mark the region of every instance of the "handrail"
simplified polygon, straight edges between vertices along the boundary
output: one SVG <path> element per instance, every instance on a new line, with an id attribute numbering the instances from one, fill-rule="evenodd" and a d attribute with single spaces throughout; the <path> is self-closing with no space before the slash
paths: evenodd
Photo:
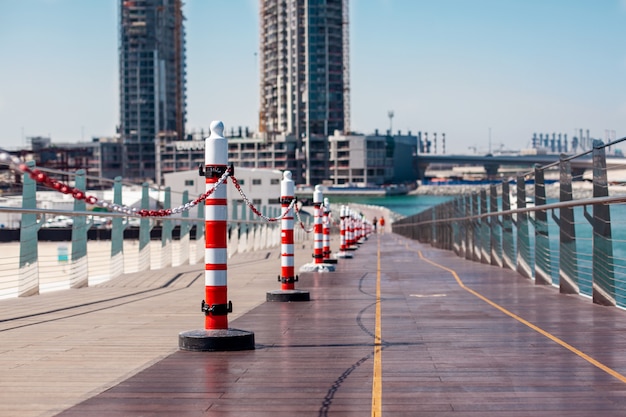
<path id="1" fill-rule="evenodd" d="M 571 161 L 577 158 L 585 156 L 590 154 L 593 152 L 593 148 L 589 150 L 585 151 L 578 154 L 568 156 L 562 155 L 562 158 L 558 161 L 554 162 L 538 167 L 543 170 L 557 166 L 562 162 L 567 161 Z M 626 140 L 626 136 L 621 138 L 616 140 L 608 143 L 597 146 L 596 148 L 600 149 L 604 149 L 618 144 Z M 530 171 L 520 174 L 525 177 L 526 176 L 534 174 L 534 171 Z"/>
<path id="2" fill-rule="evenodd" d="M 605 148 L 623 142 L 625 137 L 605 145 L 594 144 L 593 150 L 562 159 L 557 163 L 534 168 L 533 172 L 517 175 L 517 200 L 520 206 L 513 208 L 511 200 L 511 181 L 505 181 L 456 198 L 395 222 L 392 226 L 394 232 L 441 249 L 451 250 L 465 259 L 514 270 L 537 284 L 558 286 L 561 293 L 587 295 L 597 304 L 626 308 L 626 257 L 621 249 L 626 241 L 626 211 L 622 206 L 626 201 L 626 196 L 621 189 L 618 195 L 609 195 L 610 190 Z M 593 170 L 592 186 L 593 197 L 574 199 L 573 177 L 580 174 L 582 165 L 572 163 L 572 159 L 590 154 L 590 166 Z M 559 165 L 559 202 L 547 203 L 545 170 Z M 535 207 L 524 207 L 527 175 L 534 179 L 534 191 Z M 611 209 L 619 213 L 616 217 L 611 217 Z M 575 211 L 576 207 L 584 207 L 582 213 Z"/>
<path id="3" fill-rule="evenodd" d="M 484 213 L 471 216 L 437 219 L 430 220 L 413 223 L 395 223 L 398 227 L 417 226 L 430 224 L 445 223 L 453 221 L 460 221 L 480 219 L 504 215 L 508 215 L 558 209 L 592 205 L 599 204 L 603 205 L 612 204 L 619 204 L 626 203 L 626 195 L 621 196 L 586 198 L 587 199 L 574 200 L 567 202 L 560 202 L 547 204 L 539 206 L 521 208 L 503 211 Z"/>

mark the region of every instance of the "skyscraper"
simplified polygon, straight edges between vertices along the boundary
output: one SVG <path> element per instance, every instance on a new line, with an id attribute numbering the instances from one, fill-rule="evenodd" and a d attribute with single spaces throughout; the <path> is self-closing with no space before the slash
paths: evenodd
<path id="1" fill-rule="evenodd" d="M 182 0 L 136 0 L 128 1 L 120 0 L 119 49 L 120 87 L 120 133 L 123 141 L 124 155 L 124 177 L 137 180 L 160 180 L 157 147 L 160 140 L 180 140 L 184 139 L 186 114 L 185 97 L 185 46 L 182 5 Z"/>
<path id="2" fill-rule="evenodd" d="M 337 131 L 349 132 L 349 73 L 348 0 L 260 0 L 260 52 L 261 70 L 259 130 L 270 139 L 281 134 L 295 135 L 301 143 L 307 175 L 307 183 L 313 177 L 326 177 L 322 166 L 317 174 L 312 173 L 314 161 L 320 162 L 318 156 L 327 152 L 327 137 Z M 314 143 L 312 139 L 317 136 L 318 140 Z M 318 137 L 326 137 L 320 141 Z"/>

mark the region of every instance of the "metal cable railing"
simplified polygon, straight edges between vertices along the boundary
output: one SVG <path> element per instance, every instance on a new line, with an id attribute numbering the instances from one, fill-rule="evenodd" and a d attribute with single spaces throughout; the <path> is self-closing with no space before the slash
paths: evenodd
<path id="1" fill-rule="evenodd" d="M 459 256 L 516 270 L 536 283 L 558 286 L 562 292 L 579 294 L 590 297 L 598 304 L 626 307 L 626 204 L 626 188 L 611 184 L 612 171 L 622 169 L 626 164 L 613 164 L 607 169 L 605 148 L 626 140 L 622 139 L 606 145 L 598 144 L 593 150 L 574 156 L 562 157 L 559 162 L 547 165 L 519 175 L 512 181 L 492 186 L 491 194 L 484 189 L 428 209 L 416 215 L 396 221 L 393 225 L 394 232 L 443 249 L 454 250 Z M 592 153 L 593 168 L 590 187 L 576 186 L 574 179 L 583 177 L 582 172 L 573 172 L 569 163 L 578 157 Z M 558 195 L 546 195 L 545 173 L 558 173 Z M 552 194 L 555 187 L 549 187 Z"/>

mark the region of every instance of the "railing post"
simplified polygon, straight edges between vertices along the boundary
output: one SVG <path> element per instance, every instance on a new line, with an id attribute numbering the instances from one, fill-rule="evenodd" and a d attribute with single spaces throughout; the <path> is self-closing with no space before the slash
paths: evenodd
<path id="1" fill-rule="evenodd" d="M 517 270 L 522 276 L 533 279 L 533 269 L 530 254 L 530 243 L 528 214 L 525 212 L 517 213 Z M 526 208 L 526 198 L 525 179 L 523 175 L 517 175 L 517 209 Z"/>
<path id="2" fill-rule="evenodd" d="M 454 226 L 449 220 L 444 224 L 445 236 L 445 249 L 449 250 L 453 250 Z M 444 215 L 446 219 L 451 219 L 454 214 L 454 202 L 447 202 L 444 207 L 443 212 L 444 210 Z"/>
<path id="3" fill-rule="evenodd" d="M 593 302 L 601 305 L 616 306 L 613 250 L 610 210 L 610 205 L 594 204 L 593 207 L 593 288 Z M 593 151 L 593 198 L 607 197 L 609 195 L 606 168 L 606 160 L 604 147 L 598 146 L 594 146 Z"/>
<path id="4" fill-rule="evenodd" d="M 490 230 L 491 264 L 492 265 L 502 267 L 503 263 L 502 258 L 502 245 L 501 224 L 499 216 L 492 216 L 489 218 Z M 493 184 L 490 187 L 490 213 L 494 213 L 498 212 L 497 189 L 497 185 Z"/>
<path id="5" fill-rule="evenodd" d="M 179 248 L 179 264 L 183 265 L 190 262 L 190 255 L 189 251 L 190 247 L 190 232 L 191 226 L 190 222 L 185 219 L 189 219 L 189 210 L 182 210 L 181 217 L 185 220 L 182 220 L 180 225 Z M 182 196 L 182 204 L 184 205 L 189 202 L 189 194 L 187 190 L 184 190 Z"/>
<path id="6" fill-rule="evenodd" d="M 201 220 L 195 223 L 195 242 L 196 254 L 193 263 L 198 263 L 199 260 L 204 259 L 205 253 L 205 222 Z M 205 215 L 205 204 L 197 204 L 197 219 L 204 219 Z"/>
<path id="7" fill-rule="evenodd" d="M 87 240 L 87 231 L 88 227 L 86 217 L 82 216 L 75 216 L 73 219 L 72 229 L 71 272 L 69 279 L 70 288 L 80 288 L 88 286 Z M 76 172 L 75 181 L 75 188 L 85 192 L 86 188 L 85 171 L 81 169 Z M 86 211 L 86 201 L 74 198 L 73 206 L 74 212 L 82 211 Z"/>
<path id="8" fill-rule="evenodd" d="M 458 256 L 464 258 L 466 250 L 466 224 L 464 220 L 460 220 L 455 222 L 456 226 L 458 230 L 458 243 L 459 249 Z M 464 215 L 464 199 L 462 196 L 455 199 L 455 212 L 454 216 L 457 218 L 462 218 Z"/>
<path id="9" fill-rule="evenodd" d="M 481 237 L 481 257 L 480 261 L 484 264 L 490 264 L 491 262 L 490 256 L 491 250 L 490 227 L 490 223 L 491 219 L 487 217 L 484 217 L 479 220 L 480 221 Z M 480 189 L 480 214 L 488 214 L 488 208 L 487 193 L 485 188 Z"/>
<path id="10" fill-rule="evenodd" d="M 139 238 L 138 268 L 138 271 L 145 271 L 151 268 L 150 237 L 151 221 L 148 217 L 140 217 Z M 142 189 L 141 210 L 150 210 L 149 201 L 149 187 L 148 183 L 143 183 Z"/>
<path id="11" fill-rule="evenodd" d="M 437 233 L 438 231 L 438 224 L 432 221 L 437 220 L 437 206 L 432 207 L 428 210 L 429 216 L 430 225 L 429 232 L 429 241 L 430 245 L 434 247 L 438 247 L 437 239 L 438 239 Z"/>
<path id="12" fill-rule="evenodd" d="M 446 225 L 443 223 L 438 221 L 436 231 L 436 244 L 438 248 L 445 249 L 446 239 L 445 241 L 446 233 L 446 229 L 445 231 Z M 445 205 L 439 205 L 434 212 L 436 221 L 445 218 Z"/>
<path id="13" fill-rule="evenodd" d="M 269 226 L 270 223 L 266 222 L 261 225 L 261 233 L 260 244 L 259 249 L 263 249 L 267 248 L 269 244 L 268 239 L 268 234 L 270 233 Z M 262 206 L 262 212 L 263 216 L 268 217 L 267 214 L 268 211 L 266 205 Z"/>
<path id="14" fill-rule="evenodd" d="M 39 294 L 38 244 L 38 232 L 42 224 L 37 221 L 37 215 L 33 213 L 22 213 L 20 227 L 20 248 L 19 271 L 18 296 L 22 297 Z M 22 208 L 27 209 L 36 209 L 36 182 L 28 174 L 24 174 L 23 179 L 22 202 Z M 35 166 L 34 161 L 29 161 L 25 164 L 32 170 Z"/>
<path id="15" fill-rule="evenodd" d="M 513 231 L 513 223 L 511 214 L 502 214 L 502 267 L 507 269 L 516 270 L 516 252 L 514 244 Z M 509 182 L 502 182 L 502 211 L 507 211 L 511 210 L 510 199 L 510 186 Z"/>
<path id="16" fill-rule="evenodd" d="M 111 242 L 110 280 L 124 273 L 124 255 L 123 251 L 124 235 L 124 230 L 127 226 L 122 217 L 112 217 Z M 117 176 L 114 180 L 113 189 L 113 203 L 121 207 L 122 203 L 122 177 Z"/>
<path id="17" fill-rule="evenodd" d="M 179 333 L 179 347 L 184 350 L 203 351 L 220 351 L 249 350 L 254 349 L 254 333 L 228 328 L 227 314 L 232 311 L 232 303 L 228 301 L 227 290 L 227 191 L 226 184 L 221 184 L 205 200 L 206 215 L 205 220 L 206 233 L 205 238 L 205 300 L 203 300 L 201 309 L 205 316 L 205 329 Z M 223 135 L 224 127 L 222 123 L 213 121 L 211 125 L 211 133 L 205 142 L 205 168 L 204 173 L 207 192 L 211 190 L 228 170 L 228 147 L 227 140 Z"/>
<path id="18" fill-rule="evenodd" d="M 468 219 L 472 214 L 472 194 L 467 194 L 465 197 L 465 205 L 464 216 L 462 216 L 466 218 L 464 221 L 466 232 L 466 242 L 465 259 L 470 260 L 474 260 L 474 224 L 472 219 Z"/>
<path id="19" fill-rule="evenodd" d="M 160 255 L 161 269 L 172 265 L 172 235 L 173 223 L 171 218 L 167 217 L 162 220 L 161 241 L 161 253 Z M 164 191 L 163 209 L 171 209 L 171 187 L 166 187 Z"/>
<path id="20" fill-rule="evenodd" d="M 551 254 L 546 210 L 539 210 L 534 212 L 535 216 L 534 226 L 535 230 L 535 284 L 542 285 L 548 285 L 552 284 Z M 546 199 L 544 175 L 544 171 L 536 166 L 534 170 L 535 182 L 535 207 L 539 208 L 546 205 Z"/>
<path id="21" fill-rule="evenodd" d="M 480 220 L 476 218 L 472 219 L 473 239 L 473 256 L 472 260 L 476 262 L 480 262 L 481 260 L 482 247 L 481 246 L 482 241 L 481 234 Z M 480 195 L 477 193 L 471 193 L 471 204 L 472 216 L 475 216 L 479 214 L 479 205 Z"/>
<path id="22" fill-rule="evenodd" d="M 453 234 L 452 237 L 452 243 L 454 251 L 457 256 L 462 257 L 464 252 L 464 232 L 463 223 L 459 221 L 455 221 L 452 225 Z M 456 217 L 460 217 L 461 209 L 461 198 L 455 198 L 452 202 L 452 207 L 451 205 L 452 212 L 451 216 L 454 218 Z"/>
<path id="23" fill-rule="evenodd" d="M 559 210 L 559 218 L 556 219 L 559 226 L 559 240 L 560 244 L 559 269 L 559 292 L 565 294 L 579 294 L 580 290 L 579 285 L 576 243 L 576 236 L 574 216 L 574 209 L 571 207 L 564 207 Z M 569 202 L 573 200 L 571 166 L 571 162 L 561 154 L 560 171 L 560 202 Z"/>
<path id="24" fill-rule="evenodd" d="M 247 217 L 248 209 L 245 203 L 246 202 L 242 202 L 241 215 L 241 221 L 239 225 L 239 243 L 238 252 L 241 253 L 246 252 L 248 247 L 249 234 L 250 230 L 249 224 L 247 222 Z"/>

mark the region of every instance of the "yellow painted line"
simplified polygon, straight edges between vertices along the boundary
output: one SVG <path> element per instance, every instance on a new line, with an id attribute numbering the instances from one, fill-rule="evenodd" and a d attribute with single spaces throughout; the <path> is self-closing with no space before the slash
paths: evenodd
<path id="1" fill-rule="evenodd" d="M 479 293 L 466 286 L 459 277 L 457 273 L 453 270 L 428 259 L 424 257 L 421 251 L 418 251 L 419 257 L 426 262 L 434 266 L 444 270 L 452 274 L 460 287 L 492 306 L 503 313 L 509 316 L 553 341 L 595 366 L 624 383 L 626 383 L 626 377 L 605 365 L 557 337 L 524 319 L 510 311 L 490 300 Z"/>
<path id="2" fill-rule="evenodd" d="M 381 291 L 380 287 L 381 281 L 381 264 L 380 241 L 380 237 L 377 237 L 378 246 L 377 249 L 377 265 L 376 288 L 376 301 L 375 324 L 374 355 L 373 383 L 372 384 L 372 417 L 382 416 L 382 359 L 381 314 Z"/>

